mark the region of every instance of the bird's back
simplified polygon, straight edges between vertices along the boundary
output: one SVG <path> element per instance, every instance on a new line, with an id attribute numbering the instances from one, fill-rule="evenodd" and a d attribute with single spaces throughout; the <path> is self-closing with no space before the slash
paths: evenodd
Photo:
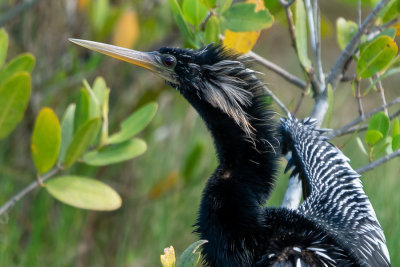
<path id="1" fill-rule="evenodd" d="M 359 266 L 390 266 L 389 256 L 384 235 L 368 197 L 364 194 L 359 176 L 350 166 L 346 157 L 336 147 L 329 143 L 319 130 L 315 129 L 316 121 L 311 119 L 300 121 L 290 116 L 287 120 L 282 120 L 283 153 L 291 152 L 292 156 L 287 166 L 293 169 L 293 173 L 299 173 L 305 188 L 305 200 L 297 210 L 293 211 L 309 221 L 325 236 L 334 241 L 341 250 Z M 329 251 L 314 251 L 318 254 L 325 254 L 330 257 Z"/>

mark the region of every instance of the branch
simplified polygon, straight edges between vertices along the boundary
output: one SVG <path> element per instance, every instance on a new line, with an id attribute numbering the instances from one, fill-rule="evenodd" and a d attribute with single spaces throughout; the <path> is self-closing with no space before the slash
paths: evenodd
<path id="1" fill-rule="evenodd" d="M 384 89 L 381 81 L 380 79 L 377 83 L 377 87 L 378 91 L 380 94 L 382 102 L 382 105 L 385 106 L 386 104 L 386 100 L 384 92 Z M 388 116 L 388 111 L 386 107 L 384 109 L 385 114 Z M 379 78 L 379 74 L 378 75 L 377 73 L 376 78 Z"/>
<path id="2" fill-rule="evenodd" d="M 251 51 L 247 54 L 247 55 L 263 66 L 277 74 L 283 78 L 287 81 L 291 83 L 304 90 L 307 84 L 302 80 L 292 74 L 291 74 L 284 69 L 272 62 Z"/>
<path id="3" fill-rule="evenodd" d="M 57 166 L 57 167 L 45 174 L 44 176 L 40 177 L 36 180 L 30 184 L 18 193 L 15 195 L 4 204 L 0 207 L 0 216 L 6 212 L 12 207 L 27 194 L 37 187 L 43 184 L 46 180 L 50 178 L 62 170 L 62 166 Z"/>
<path id="4" fill-rule="evenodd" d="M 264 89 L 271 97 L 282 110 L 282 112 L 283 110 L 286 116 L 291 112 L 286 108 L 286 107 L 280 100 L 279 98 L 274 95 L 272 91 L 268 90 L 270 89 L 268 88 L 264 85 L 263 87 Z"/>
<path id="5" fill-rule="evenodd" d="M 347 130 L 348 130 L 354 126 L 364 121 L 368 118 L 381 111 L 395 104 L 400 103 L 400 96 L 399 96 L 389 103 L 373 110 L 363 116 L 361 116 L 344 126 L 327 135 L 328 138 L 330 139 L 341 135 L 347 132 Z"/>
<path id="6" fill-rule="evenodd" d="M 369 26 L 374 20 L 381 9 L 385 7 L 389 0 L 381 0 L 375 7 L 367 17 L 361 25 L 356 33 L 353 37 L 348 44 L 345 49 L 339 57 L 334 65 L 331 70 L 327 82 L 332 85 L 333 90 L 335 89 L 342 76 L 342 71 L 344 67 L 346 62 L 353 54 L 355 48 L 361 37 L 366 31 Z"/>
<path id="7" fill-rule="evenodd" d="M 356 172 L 361 173 L 371 170 L 384 163 L 396 157 L 400 156 L 400 149 L 399 149 L 394 152 L 379 159 L 379 160 L 372 162 L 371 163 L 356 170 Z"/>

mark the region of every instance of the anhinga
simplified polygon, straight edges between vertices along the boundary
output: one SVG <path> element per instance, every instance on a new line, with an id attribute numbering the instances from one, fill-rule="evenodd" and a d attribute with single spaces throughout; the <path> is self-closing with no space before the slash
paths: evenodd
<path id="1" fill-rule="evenodd" d="M 219 162 L 218 166 L 207 183 L 203 192 L 196 229 L 201 239 L 209 240 L 203 247 L 205 265 L 222 267 L 249 266 L 390 266 L 384 235 L 369 201 L 362 189 L 358 174 L 351 168 L 343 154 L 326 140 L 315 127 L 311 119 L 300 121 L 290 116 L 279 125 L 273 118 L 274 113 L 268 108 L 268 96 L 263 89 L 263 85 L 250 68 L 248 59 L 238 56 L 218 45 L 210 45 L 199 50 L 162 48 L 157 51 L 145 53 L 96 42 L 72 39 L 71 41 L 85 47 L 148 69 L 165 79 L 167 83 L 178 90 L 199 113 L 213 137 Z M 273 187 L 281 152 L 293 154 L 287 169 L 293 168 L 293 172 L 299 173 L 305 185 L 306 199 L 297 210 L 263 207 Z"/>

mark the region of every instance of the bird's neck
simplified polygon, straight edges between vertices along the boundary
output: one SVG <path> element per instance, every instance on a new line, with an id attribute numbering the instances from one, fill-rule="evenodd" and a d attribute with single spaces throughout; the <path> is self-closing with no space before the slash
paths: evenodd
<path id="1" fill-rule="evenodd" d="M 255 97 L 252 105 L 244 110 L 252 119 L 251 124 L 254 134 L 254 140 L 249 140 L 244 131 L 234 120 L 219 109 L 212 107 L 197 99 L 188 99 L 204 120 L 213 137 L 219 161 L 219 165 L 208 181 L 203 192 L 197 225 L 197 231 L 201 238 L 209 241 L 203 250 L 206 261 L 212 266 L 237 266 L 233 263 L 226 265 L 230 260 L 228 251 L 221 251 L 228 242 L 233 242 L 229 249 L 235 250 L 235 246 L 248 246 L 241 243 L 241 240 L 253 240 L 263 222 L 263 205 L 269 195 L 274 183 L 274 176 L 278 163 L 279 143 L 275 136 L 275 123 L 272 118 L 272 112 L 261 108 L 266 103 L 260 103 L 266 99 Z M 251 256 L 247 251 L 237 257 L 248 257 L 251 261 Z M 223 260 L 218 254 L 228 255 Z"/>

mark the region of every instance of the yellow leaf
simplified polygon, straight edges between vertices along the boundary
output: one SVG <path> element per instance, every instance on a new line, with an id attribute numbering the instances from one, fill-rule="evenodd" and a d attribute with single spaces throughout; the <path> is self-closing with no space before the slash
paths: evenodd
<path id="1" fill-rule="evenodd" d="M 250 32 L 234 32 L 227 30 L 226 29 L 224 37 L 224 41 L 223 43 L 225 47 L 230 48 L 240 53 L 244 54 L 250 51 L 253 47 L 257 41 L 258 38 L 260 34 L 260 31 Z"/>
<path id="2" fill-rule="evenodd" d="M 260 31 L 247 32 L 234 32 L 227 30 L 226 30 L 224 35 L 224 39 L 223 44 L 226 47 L 234 50 L 240 53 L 244 54 L 250 51 L 256 43 L 259 37 L 260 33 Z M 256 11 L 263 10 L 265 9 L 264 2 L 263 0 L 248 0 L 245 2 L 257 4 L 256 5 Z"/>
<path id="3" fill-rule="evenodd" d="M 175 254 L 173 246 L 171 246 L 169 247 L 164 249 L 164 255 L 162 255 L 160 256 L 161 262 L 163 266 L 164 267 L 174 267 L 176 259 L 175 258 Z"/>
<path id="4" fill-rule="evenodd" d="M 115 45 L 127 48 L 132 48 L 135 44 L 139 36 L 139 28 L 138 21 L 136 13 L 132 10 L 128 10 L 122 14 L 115 26 L 113 38 L 112 43 Z"/>

